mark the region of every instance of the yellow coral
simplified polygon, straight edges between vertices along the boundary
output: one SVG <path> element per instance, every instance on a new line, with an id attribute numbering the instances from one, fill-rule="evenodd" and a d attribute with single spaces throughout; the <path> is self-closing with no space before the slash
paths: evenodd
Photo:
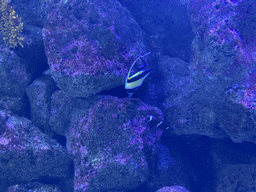
<path id="1" fill-rule="evenodd" d="M 18 44 L 22 47 L 23 47 L 22 40 L 23 42 L 23 38 L 20 35 L 23 29 L 23 24 L 21 20 L 21 18 L 19 18 L 15 11 L 9 4 L 8 0 L 0 0 L 0 29 L 4 36 L 3 39 L 7 46 L 11 48 L 13 48 L 17 46 Z"/>

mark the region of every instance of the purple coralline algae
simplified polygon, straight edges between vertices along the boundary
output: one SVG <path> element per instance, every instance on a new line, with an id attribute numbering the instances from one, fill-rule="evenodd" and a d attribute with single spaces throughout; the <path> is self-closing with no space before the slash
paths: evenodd
<path id="1" fill-rule="evenodd" d="M 149 161 L 153 161 L 162 132 L 157 126 L 159 122 L 163 121 L 163 117 L 161 111 L 154 107 L 147 105 L 136 99 L 120 99 L 108 96 L 101 99 L 92 107 L 89 110 L 88 115 L 83 116 L 74 121 L 71 127 L 69 135 L 67 139 L 67 146 L 70 153 L 74 156 L 75 174 L 75 191 L 92 191 L 103 190 L 103 191 L 120 189 L 125 190 L 130 190 L 135 188 L 147 180 L 149 172 Z"/>
<path id="2" fill-rule="evenodd" d="M 43 177 L 64 179 L 70 177 L 72 162 L 67 152 L 67 151 L 47 136 L 41 133 L 39 129 L 34 126 L 30 121 L 24 118 L 15 116 L 9 112 L 1 109 L 0 114 L 0 156 L 1 160 L 0 165 L 0 180 L 1 186 L 9 186 L 14 184 L 36 180 Z"/>
<path id="3" fill-rule="evenodd" d="M 188 8 L 193 30 L 196 36 L 192 44 L 192 56 L 189 66 L 192 77 L 197 86 L 197 91 L 192 95 L 197 95 L 197 106 L 203 106 L 205 110 L 212 118 L 212 124 L 216 127 L 220 128 L 219 133 L 215 131 L 214 136 L 223 135 L 222 130 L 235 142 L 239 142 L 248 141 L 256 143 L 255 121 L 256 117 L 254 112 L 256 105 L 255 101 L 256 97 L 256 91 L 255 87 L 256 81 L 256 76 L 255 65 L 256 59 L 255 55 L 256 51 L 256 36 L 254 35 L 256 31 L 255 25 L 256 5 L 255 1 L 229 0 L 213 0 L 201 1 L 192 0 L 189 4 Z M 198 130 L 206 128 L 202 126 L 199 120 L 198 123 Z"/>
<path id="4" fill-rule="evenodd" d="M 8 188 L 7 192 L 63 192 L 58 187 L 54 186 L 44 185 L 37 182 L 31 182 L 30 184 L 30 182 L 26 184 L 20 184 L 14 185 Z"/>
<path id="5" fill-rule="evenodd" d="M 145 46 L 143 41 L 144 37 L 142 30 L 131 16 L 129 12 L 119 4 L 117 0 L 103 1 L 104 0 L 76 1 L 69 0 L 67 1 L 62 1 L 50 7 L 47 19 L 44 26 L 43 35 L 46 53 L 50 67 L 50 72 L 57 83 L 60 89 L 65 91 L 66 95 L 72 96 L 87 97 L 88 95 L 112 88 L 123 84 L 130 65 L 136 57 L 146 52 Z"/>
<path id="6" fill-rule="evenodd" d="M 159 192 L 189 192 L 187 189 L 181 186 L 173 186 L 169 187 L 164 187 L 156 191 Z"/>
<path id="7" fill-rule="evenodd" d="M 199 79 L 203 76 L 212 82 L 220 83 L 221 89 L 225 90 L 231 100 L 237 103 L 241 103 L 245 107 L 249 109 L 254 109 L 256 106 L 256 91 L 255 87 L 256 79 L 256 70 L 255 66 L 256 58 L 256 27 L 255 17 L 256 15 L 256 3 L 252 0 L 247 1 L 239 0 L 217 0 L 199 1 L 191 0 L 189 6 L 189 11 L 194 32 L 196 37 L 192 45 L 192 61 L 190 65 L 192 72 L 196 79 Z"/>

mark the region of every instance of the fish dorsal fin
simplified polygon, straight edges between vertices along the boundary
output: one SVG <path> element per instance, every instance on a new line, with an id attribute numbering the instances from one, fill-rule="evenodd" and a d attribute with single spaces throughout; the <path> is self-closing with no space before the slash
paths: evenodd
<path id="1" fill-rule="evenodd" d="M 138 75 L 137 73 L 135 74 L 131 77 L 130 78 L 130 73 L 133 67 L 137 61 L 141 59 L 141 58 L 146 56 L 150 54 L 151 52 L 152 51 L 149 52 L 144 55 L 138 57 L 133 63 L 129 70 L 126 80 L 127 82 L 127 79 L 131 79 L 133 76 L 137 74 Z"/>

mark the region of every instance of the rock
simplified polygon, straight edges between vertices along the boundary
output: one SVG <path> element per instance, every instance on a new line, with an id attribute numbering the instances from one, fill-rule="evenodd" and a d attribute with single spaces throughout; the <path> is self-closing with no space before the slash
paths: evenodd
<path id="1" fill-rule="evenodd" d="M 1 57 L 0 62 L 0 72 L 1 70 L 0 77 L 0 83 L 1 81 L 0 92 L 2 94 L 7 95 L 10 97 L 22 97 L 25 93 L 25 89 L 28 84 L 31 80 L 31 75 L 27 72 L 26 67 L 21 61 L 21 60 L 14 51 L 9 50 L 6 46 L 2 45 L 4 46 L 0 46 L 0 53 Z"/>
<path id="2" fill-rule="evenodd" d="M 87 98 L 78 98 L 68 97 L 60 90 L 56 91 L 55 91 L 51 97 L 50 112 L 50 119 L 49 124 L 53 131 L 58 134 L 63 136 L 67 136 L 68 135 L 68 131 L 72 123 L 73 119 L 75 119 L 84 115 L 88 113 L 88 109 L 94 105 L 102 96 L 98 95 L 94 95 Z"/>
<path id="3" fill-rule="evenodd" d="M 235 164 L 231 165 L 227 165 L 218 173 L 217 177 L 217 181 L 216 192 L 229 191 L 248 191 L 252 192 L 256 190 L 255 177 L 256 171 L 256 165 L 250 164 Z"/>
<path id="4" fill-rule="evenodd" d="M 4 186 L 10 186 L 17 183 L 33 181 L 44 178 L 45 179 L 62 179 L 69 178 L 72 174 L 72 162 L 66 150 L 46 135 L 42 134 L 39 129 L 32 124 L 28 119 L 16 116 L 5 110 L 1 110 L 0 113 L 0 152 L 0 168 L 1 166 L 0 175 L 0 183 Z"/>
<path id="5" fill-rule="evenodd" d="M 250 35 L 256 31 L 252 27 L 256 22 L 251 18 L 255 18 L 256 5 L 254 1 L 232 2 L 234 1 L 217 1 L 212 0 L 204 1 L 196 1 L 192 0 L 189 4 L 188 8 L 193 30 L 196 36 L 192 44 L 192 57 L 189 66 L 193 80 L 197 85 L 197 87 L 201 92 L 203 102 L 199 100 L 200 92 L 197 93 L 197 108 L 205 111 L 205 118 L 198 119 L 200 125 L 200 121 L 205 119 L 205 126 L 197 127 L 203 129 L 212 123 L 220 128 L 235 142 L 239 142 L 248 141 L 256 143 L 255 117 L 255 101 L 256 95 L 255 88 L 256 78 L 255 63 L 256 59 L 255 54 L 255 50 L 251 48 L 256 46 L 255 36 Z M 220 130 L 217 134 L 215 130 L 212 135 L 224 135 Z M 250 20 L 250 26 L 246 23 Z M 214 121 L 208 121 L 209 117 Z"/>
<path id="6" fill-rule="evenodd" d="M 146 53 L 146 47 L 144 43 L 144 36 L 142 30 L 127 10 L 120 5 L 118 1 L 114 0 L 106 1 L 101 0 L 85 1 L 78 2 L 69 0 L 54 4 L 49 9 L 48 17 L 43 30 L 43 35 L 46 53 L 50 67 L 51 73 L 59 88 L 69 97 L 87 97 L 91 94 L 93 94 L 116 87 L 123 84 L 129 69 L 134 59 L 141 55 Z"/>
<path id="7" fill-rule="evenodd" d="M 209 94 L 206 90 L 204 90 L 195 82 L 190 74 L 189 67 L 189 63 L 188 63 L 177 58 L 172 58 L 168 56 L 161 56 L 159 62 L 159 73 L 162 75 L 160 83 L 161 81 L 161 92 L 159 96 L 160 98 L 164 98 L 162 104 L 158 106 L 164 112 L 167 125 L 166 126 L 171 132 L 179 135 L 183 134 L 187 135 L 190 134 L 190 135 L 194 134 L 205 135 L 211 138 L 221 138 L 228 137 L 224 130 L 220 129 L 218 126 L 218 114 L 216 109 L 216 105 L 211 104 L 217 102 L 213 94 Z"/>
<path id="8" fill-rule="evenodd" d="M 41 129 L 44 133 L 50 133 L 49 121 L 50 117 L 50 110 L 51 96 L 56 88 L 56 84 L 55 83 L 51 77 L 45 75 L 36 80 L 26 88 L 26 92 L 29 98 L 30 103 L 31 115 L 31 120 L 35 126 L 36 126 Z"/>
<path id="9" fill-rule="evenodd" d="M 67 146 L 70 153 L 74 156 L 75 172 L 75 191 L 89 191 L 104 190 L 102 191 L 129 190 L 134 189 L 147 180 L 150 168 L 152 166 L 157 146 L 159 143 L 162 131 L 156 125 L 163 120 L 162 114 L 160 110 L 154 107 L 147 105 L 136 99 L 120 99 L 108 96 L 99 100 L 94 106 L 90 108 L 87 115 L 78 118 L 72 124 L 67 141 Z"/>
<path id="10" fill-rule="evenodd" d="M 26 184 L 20 184 L 12 186 L 8 188 L 7 192 L 27 192 L 25 191 L 34 192 L 62 192 L 61 189 L 55 186 L 45 185 L 38 182 L 30 182 Z"/>
<path id="11" fill-rule="evenodd" d="M 156 191 L 159 192 L 188 192 L 190 191 L 186 190 L 187 189 L 181 186 L 172 186 L 170 187 L 164 187 Z"/>

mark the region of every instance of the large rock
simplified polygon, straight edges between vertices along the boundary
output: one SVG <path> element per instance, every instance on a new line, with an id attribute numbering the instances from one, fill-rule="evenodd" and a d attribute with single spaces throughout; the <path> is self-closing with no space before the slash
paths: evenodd
<path id="1" fill-rule="evenodd" d="M 162 114 L 160 110 L 154 107 L 147 105 L 136 99 L 120 99 L 113 97 L 104 97 L 97 102 L 94 106 L 89 109 L 88 114 L 77 118 L 72 124 L 67 141 L 67 146 L 70 153 L 74 155 L 75 173 L 75 191 L 119 191 L 117 190 L 125 191 L 134 189 L 147 180 L 150 168 L 155 163 L 154 160 L 157 145 L 159 144 L 162 131 L 156 125 L 163 120 Z"/>
<path id="2" fill-rule="evenodd" d="M 38 180 L 41 179 L 42 181 L 47 179 L 58 180 L 69 178 L 72 174 L 72 162 L 66 150 L 47 136 L 41 133 L 39 129 L 34 126 L 29 120 L 19 117 L 13 115 L 7 111 L 1 109 L 0 114 L 0 163 L 0 188 L 3 186 L 7 187 L 15 184 Z"/>
<path id="3" fill-rule="evenodd" d="M 79 1 L 74 1 L 68 0 L 52 5 L 49 11 L 43 32 L 46 53 L 50 67 L 52 75 L 58 86 L 66 95 L 74 97 L 86 97 L 92 94 L 124 84 L 125 78 L 133 60 L 140 55 L 146 53 L 145 46 L 143 40 L 143 32 L 127 10 L 120 5 L 118 1 L 114 0 L 105 1 L 101 0 Z"/>
<path id="4" fill-rule="evenodd" d="M 226 93 L 233 102 L 242 104 L 245 108 L 253 109 L 256 105 L 253 100 L 255 96 L 255 63 L 256 59 L 255 54 L 255 50 L 256 40 L 254 35 L 256 31 L 255 29 L 256 21 L 254 20 L 256 7 L 255 1 L 231 2 L 222 1 L 218 2 L 211 0 L 206 1 L 191 1 L 189 7 L 193 29 L 195 34 L 197 34 L 193 42 L 192 51 L 193 53 L 190 65 L 194 79 L 202 84 L 206 81 L 205 85 L 205 89 L 217 88 L 213 86 L 219 86 L 218 92 L 224 94 Z M 250 19 L 250 25 L 246 24 Z M 213 87 L 209 87 L 211 83 Z"/>
<path id="5" fill-rule="evenodd" d="M 255 27 L 256 6 L 255 1 L 216 1 L 212 0 L 204 1 L 196 1 L 192 0 L 189 4 L 189 12 L 194 33 L 196 36 L 192 45 L 192 56 L 190 64 L 190 68 L 193 80 L 201 91 L 204 102 L 198 101 L 198 107 L 204 105 L 206 117 L 202 121 L 212 118 L 212 122 L 226 132 L 231 139 L 236 142 L 250 141 L 256 143 L 255 119 L 256 95 L 255 86 L 256 80 L 255 61 L 256 63 L 255 50 L 256 43 L 255 34 Z M 251 23 L 248 25 L 248 20 Z M 200 127 L 203 129 L 206 127 Z"/>
<path id="6" fill-rule="evenodd" d="M 217 139 L 219 138 L 228 137 L 224 130 L 221 129 L 218 125 L 218 115 L 216 107 L 217 106 L 212 104 L 218 101 L 214 94 L 209 94 L 209 92 L 203 89 L 199 86 L 195 82 L 190 74 L 189 67 L 189 63 L 186 62 L 177 58 L 172 58 L 168 56 L 162 56 L 159 60 L 159 64 L 158 69 L 160 74 L 162 75 L 160 83 L 157 89 L 161 89 L 161 93 L 159 90 L 159 98 L 163 98 L 163 102 L 159 102 L 158 107 L 164 111 L 165 117 L 166 126 L 171 132 L 179 135 L 183 134 L 190 135 L 196 134 L 209 136 L 208 137 Z"/>

